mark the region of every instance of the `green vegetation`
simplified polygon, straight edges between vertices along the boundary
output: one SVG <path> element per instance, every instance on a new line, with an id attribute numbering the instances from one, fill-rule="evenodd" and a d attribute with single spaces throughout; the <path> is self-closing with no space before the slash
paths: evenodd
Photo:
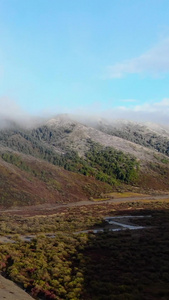
<path id="1" fill-rule="evenodd" d="M 124 138 L 124 141 L 129 140 L 135 143 L 157 150 L 154 154 L 150 165 L 148 161 L 144 163 L 144 159 L 139 162 L 136 158 L 131 155 L 118 151 L 110 147 L 105 147 L 93 142 L 91 138 L 82 138 L 82 143 L 77 145 L 74 139 L 74 134 L 77 130 L 78 135 L 83 137 L 83 128 L 78 131 L 78 125 L 72 121 L 64 124 L 60 123 L 45 125 L 33 129 L 27 130 L 21 128 L 5 129 L 0 131 L 0 135 L 1 153 L 4 160 L 15 165 L 22 170 L 45 182 L 48 174 L 41 176 L 41 174 L 36 174 L 36 169 L 27 162 L 32 157 L 26 158 L 28 154 L 34 157 L 48 162 L 53 165 L 61 167 L 68 171 L 84 175 L 89 178 L 93 178 L 108 184 L 113 188 L 123 184 L 140 186 L 146 189 L 168 190 L 168 181 L 167 177 L 169 173 L 168 160 L 167 156 L 168 154 L 169 141 L 165 136 L 155 133 L 143 126 L 137 124 L 135 127 L 131 123 L 118 128 L 104 125 L 99 127 L 101 131 Z M 84 192 L 93 198 L 93 190 L 89 188 L 88 183 L 84 187 Z M 157 151 L 165 154 L 167 157 L 158 154 Z M 19 153 L 26 154 L 26 156 L 20 155 Z M 4 202 L 7 196 L 4 194 Z M 17 155 L 15 151 L 19 152 Z"/>
<path id="2" fill-rule="evenodd" d="M 49 239 L 41 236 L 29 243 L 23 243 L 19 242 L 15 245 L 8 246 L 6 250 L 3 244 L 0 248 L 1 254 L 1 270 L 3 274 L 9 277 L 16 282 L 20 284 L 35 297 L 43 297 L 43 299 L 79 299 L 82 290 L 84 278 L 78 267 L 78 263 L 80 258 L 79 248 L 83 247 L 85 243 L 86 237 L 73 237 L 59 236 L 53 239 Z M 81 245 L 83 241 L 83 246 Z"/>
<path id="3" fill-rule="evenodd" d="M 169 273 L 169 255 L 168 251 L 169 217 L 169 201 L 167 201 L 123 203 L 116 205 L 95 205 L 90 208 L 86 207 L 66 209 L 59 214 L 51 216 L 37 216 L 32 218 L 15 216 L 1 216 L 1 231 L 6 232 L 11 225 L 11 231 L 16 235 L 10 238 L 17 240 L 14 244 L 0 244 L 0 269 L 2 274 L 16 282 L 34 297 L 49 300 L 54 299 L 73 300 L 115 300 L 113 299 L 123 300 L 127 299 L 132 300 L 152 299 L 167 300 L 169 295 L 168 279 Z M 103 221 L 101 225 L 102 216 L 109 215 L 128 214 L 128 208 L 131 208 L 130 213 L 136 215 L 140 214 L 137 208 L 142 208 L 141 215 L 147 215 L 152 214 L 152 218 L 138 219 L 133 222 L 140 224 L 150 227 L 140 231 L 106 232 L 98 234 L 89 233 L 73 234 L 74 230 L 89 228 L 93 226 L 103 226 Z M 38 232 L 38 228 L 43 233 L 29 242 L 22 242 L 16 234 L 22 232 Z M 50 239 L 44 235 L 45 231 L 55 232 L 56 236 Z"/>
<path id="4" fill-rule="evenodd" d="M 129 125 L 129 124 L 125 126 L 122 126 L 122 128 L 118 128 L 111 126 L 112 125 L 106 127 L 98 126 L 98 129 L 102 131 L 111 135 L 116 136 L 135 143 L 143 146 L 149 148 L 157 150 L 157 151 L 166 155 L 169 156 L 169 138 L 168 138 L 164 136 L 153 132 L 149 130 L 145 127 L 141 125 L 138 124 L 134 126 L 135 125 Z"/>
<path id="5" fill-rule="evenodd" d="M 96 176 L 96 178 L 102 181 L 110 181 L 110 183 L 113 183 L 113 179 L 116 180 L 120 180 L 127 183 L 134 183 L 136 180 L 138 176 L 139 166 L 139 164 L 135 158 L 130 155 L 127 155 L 122 152 L 109 147 L 104 148 L 96 144 L 93 144 L 91 149 L 86 155 L 92 167 L 98 170 L 98 172 Z"/>
<path id="6" fill-rule="evenodd" d="M 62 167 L 66 170 L 79 173 L 88 176 L 94 177 L 98 180 L 109 183 L 109 184 L 113 185 L 117 184 L 117 180 L 127 183 L 133 183 L 137 180 L 139 172 L 139 165 L 135 158 L 129 155 L 127 155 L 121 152 L 109 147 L 104 148 L 97 144 L 91 143 L 91 150 L 87 152 L 85 159 L 81 157 L 74 151 L 69 151 L 64 154 L 56 154 L 49 150 L 44 149 L 44 153 L 41 148 L 41 157 L 51 163 Z M 26 162 L 17 154 L 10 152 L 1 153 L 1 157 L 6 161 L 10 163 L 27 172 L 33 172 Z"/>
<path id="7" fill-rule="evenodd" d="M 128 203 L 108 203 L 100 204 L 98 200 L 91 206 L 72 207 L 62 206 L 47 210 L 45 205 L 40 206 L 39 217 L 36 210 L 28 208 L 16 211 L 12 210 L 0 215 L 0 272 L 20 285 L 36 299 L 57 300 L 148 300 L 165 300 L 169 299 L 169 289 L 168 285 L 169 271 L 168 235 L 169 231 L 169 201 L 135 201 Z M 1 206 L 29 205 L 46 203 L 51 204 L 60 203 L 64 204 L 88 199 L 95 200 L 113 197 L 112 191 L 126 191 L 124 187 L 128 184 L 128 192 L 138 188 L 129 185 L 138 185 L 149 188 L 156 183 L 158 188 L 168 187 L 168 159 L 162 159 L 157 155 L 158 163 L 153 161 L 146 165 L 149 171 L 140 170 L 138 161 L 133 157 L 109 147 L 104 147 L 87 139 L 87 150 L 82 158 L 67 142 L 68 135 L 73 131 L 75 125 L 71 124 L 68 128 L 51 129 L 45 125 L 33 130 L 23 130 L 19 128 L 0 131 L 1 152 L 0 179 L 0 202 Z M 141 215 L 152 215 L 152 218 L 136 219 L 133 223 L 149 227 L 139 231 L 110 232 L 102 217 L 131 214 L 139 215 L 141 210 Z M 157 150 L 168 155 L 168 140 L 162 137 L 148 135 L 144 137 L 143 133 L 129 130 L 126 138 L 135 142 Z M 93 234 L 94 228 L 105 228 L 103 233 Z M 5 244 L 3 239 L 8 235 L 12 242 Z M 125 136 L 126 132 L 116 133 Z M 81 232 L 89 230 L 89 233 Z M 11 215 L 15 213 L 22 215 Z"/>
<path id="8" fill-rule="evenodd" d="M 12 153 L 6 152 L 1 154 L 2 159 L 16 166 L 22 170 L 29 172 L 31 172 L 31 169 L 30 168 L 18 154 L 15 154 L 11 152 Z"/>
<path id="9" fill-rule="evenodd" d="M 138 214 L 141 208 L 141 214 L 144 214 L 144 210 L 149 214 L 153 214 L 154 211 L 169 210 L 169 201 L 144 200 L 144 201 L 123 202 L 118 204 L 111 203 L 107 204 L 102 204 L 98 203 L 94 205 L 88 207 L 86 206 L 69 208 L 65 207 L 61 209 L 61 212 L 57 212 L 52 215 L 46 216 L 46 212 L 50 213 L 50 211 L 40 211 L 40 214 L 45 214 L 39 216 L 33 214 L 33 211 L 26 212 L 26 215 L 30 213 L 31 217 L 26 217 L 17 215 L 11 216 L 4 213 L 0 215 L 0 236 L 10 234 L 11 236 L 17 234 L 23 235 L 28 234 L 41 234 L 48 233 L 63 232 L 69 234 L 78 231 L 91 229 L 95 226 L 103 226 L 103 219 L 106 215 L 110 215 L 114 216 L 118 213 L 122 214 L 126 211 L 128 215 L 128 208 L 132 214 L 135 209 Z M 153 220 L 151 217 L 151 223 Z"/>
<path id="10" fill-rule="evenodd" d="M 78 171 L 74 172 L 68 172 L 62 168 L 46 162 L 43 160 L 38 159 L 12 151 L 5 152 L 1 150 L 0 167 L 0 206 L 3 207 L 31 205 L 41 204 L 46 202 L 49 203 L 63 203 L 74 202 L 82 200 L 87 200 L 91 197 L 99 197 L 101 193 L 112 192 L 112 187 L 108 184 L 104 182 L 100 183 L 92 177 L 81 176 Z"/>
<path id="11" fill-rule="evenodd" d="M 4 215 L 0 216 L 0 235 L 4 235 L 8 234 L 12 235 L 19 234 L 23 235 L 26 234 L 35 234 L 56 232 L 73 233 L 73 232 L 92 228 L 96 224 L 102 223 L 102 217 L 92 216 L 91 212 L 79 208 L 79 213 L 72 209 L 68 209 L 65 214 L 61 214 L 57 213 L 56 215 L 47 217 L 43 216 L 36 216 L 28 218 L 24 217 L 16 216 L 8 216 Z"/>

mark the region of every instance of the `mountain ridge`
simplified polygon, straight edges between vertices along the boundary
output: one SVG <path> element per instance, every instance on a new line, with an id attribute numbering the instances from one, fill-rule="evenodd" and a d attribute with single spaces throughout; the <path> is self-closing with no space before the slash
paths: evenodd
<path id="1" fill-rule="evenodd" d="M 136 143 L 110 133 L 104 132 L 103 128 L 98 129 L 79 122 L 66 115 L 47 120 L 31 129 L 27 129 L 15 125 L 14 128 L 5 128 L 0 130 L 0 156 L 1 182 L 0 189 L 1 205 L 11 206 L 21 203 L 21 205 L 43 203 L 48 201 L 52 203 L 59 202 L 78 201 L 79 198 L 84 200 L 94 196 L 97 197 L 108 190 L 127 189 L 131 189 L 137 186 L 141 189 L 167 190 L 169 186 L 168 178 L 169 174 L 169 160 L 166 146 L 165 153 L 160 153 L 157 149 Z M 121 124 L 121 134 L 125 134 L 126 126 L 129 126 L 128 122 Z M 130 130 L 132 134 L 144 126 L 135 128 L 130 126 Z M 142 131 L 142 135 L 146 136 L 146 132 Z M 112 130 L 112 125 L 106 128 Z"/>

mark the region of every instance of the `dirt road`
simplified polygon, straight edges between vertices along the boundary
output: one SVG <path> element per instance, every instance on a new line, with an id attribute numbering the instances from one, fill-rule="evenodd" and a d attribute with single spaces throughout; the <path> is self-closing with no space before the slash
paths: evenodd
<path id="1" fill-rule="evenodd" d="M 51 213 L 51 211 L 55 211 L 55 214 L 58 209 L 72 207 L 95 205 L 104 204 L 109 204 L 127 202 L 132 202 L 152 200 L 162 200 L 169 199 L 169 194 L 165 194 L 165 195 L 135 196 L 131 197 L 119 198 L 115 198 L 106 200 L 92 201 L 89 200 L 69 203 L 53 204 L 46 204 L 48 203 L 32 206 L 28 206 L 18 207 L 6 209 L 2 209 L 0 210 L 0 214 L 2 213 L 17 214 L 21 215 L 23 213 L 27 212 L 27 214 L 35 215 L 42 214 L 42 212 L 46 212 Z"/>

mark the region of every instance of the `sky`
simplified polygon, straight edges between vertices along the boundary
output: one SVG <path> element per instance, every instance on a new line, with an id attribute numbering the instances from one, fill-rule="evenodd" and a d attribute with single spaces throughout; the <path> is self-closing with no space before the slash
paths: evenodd
<path id="1" fill-rule="evenodd" d="M 123 117 L 139 120 L 154 121 L 169 123 L 169 0 L 163 0 L 20 0 L 0 0 L 0 113 L 14 115 L 19 118 L 23 114 L 38 115 L 65 113 L 74 113 L 91 115 L 98 114 L 112 118 Z"/>

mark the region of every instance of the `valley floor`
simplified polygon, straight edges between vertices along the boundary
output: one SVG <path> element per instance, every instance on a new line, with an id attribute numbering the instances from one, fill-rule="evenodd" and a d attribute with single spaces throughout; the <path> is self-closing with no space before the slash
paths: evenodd
<path id="1" fill-rule="evenodd" d="M 129 197 L 124 197 L 119 195 L 117 198 L 107 199 L 102 200 L 98 199 L 98 201 L 81 201 L 68 203 L 54 204 L 46 204 L 48 203 L 37 205 L 31 206 L 17 207 L 6 209 L 0 209 L 0 214 L 4 214 L 19 215 L 33 216 L 40 215 L 49 215 L 54 214 L 65 208 L 79 207 L 84 206 L 88 206 L 102 204 L 115 204 L 131 202 L 147 201 L 168 200 L 169 200 L 169 193 L 167 193 L 156 195 L 157 194 L 150 195 L 144 194 L 146 195 L 140 194 L 142 195 L 136 194 L 136 196 L 133 192 L 133 195 Z"/>
<path id="2" fill-rule="evenodd" d="M 169 300 L 169 290 L 168 286 L 169 266 L 168 238 L 169 228 L 169 195 L 133 195 L 126 198 L 122 193 L 120 198 L 103 200 L 97 199 L 66 204 L 44 205 L 8 209 L 0 211 L 0 231 L 1 235 L 0 250 L 0 270 L 3 275 L 17 283 L 29 292 L 34 299 L 57 300 L 142 300 Z M 4 284 L 6 279 L 0 278 L 0 299 L 14 300 L 33 299 L 20 294 L 25 291 L 17 291 L 17 287 L 11 282 Z M 10 242 L 4 239 L 10 235 Z"/>

